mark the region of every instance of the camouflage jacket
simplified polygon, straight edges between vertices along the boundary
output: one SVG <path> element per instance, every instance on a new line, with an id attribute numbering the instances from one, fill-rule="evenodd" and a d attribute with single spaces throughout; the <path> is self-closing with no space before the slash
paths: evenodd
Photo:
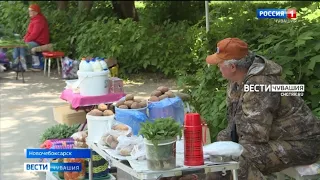
<path id="1" fill-rule="evenodd" d="M 225 140 L 231 140 L 231 129 L 234 123 L 236 124 L 240 144 L 258 144 L 267 143 L 276 151 L 281 154 L 285 154 L 285 148 L 279 146 L 280 142 L 292 141 L 299 142 L 313 141 L 316 143 L 320 144 L 320 122 L 312 113 L 301 97 L 295 96 L 283 96 L 279 93 L 265 92 L 243 92 L 243 84 L 288 84 L 280 78 L 282 69 L 279 65 L 272 61 L 268 60 L 261 56 L 256 56 L 241 86 L 236 83 L 229 83 L 227 91 L 227 103 L 228 111 L 227 115 L 228 123 L 228 127 L 219 133 L 217 139 L 218 141 Z"/>

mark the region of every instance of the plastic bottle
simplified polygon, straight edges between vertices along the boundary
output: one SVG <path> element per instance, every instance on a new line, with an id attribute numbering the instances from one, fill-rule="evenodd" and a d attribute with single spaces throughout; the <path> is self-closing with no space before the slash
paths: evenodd
<path id="1" fill-rule="evenodd" d="M 85 60 L 82 66 L 82 70 L 80 71 L 85 72 L 92 72 L 93 71 L 92 66 L 89 60 Z"/>
<path id="2" fill-rule="evenodd" d="M 108 66 L 104 59 L 104 58 L 100 59 L 99 61 L 103 70 L 106 71 L 108 70 Z"/>
<path id="3" fill-rule="evenodd" d="M 98 72 L 102 71 L 102 68 L 100 62 L 97 60 L 93 60 L 93 70 L 94 72 Z"/>
<path id="4" fill-rule="evenodd" d="M 95 60 L 94 58 L 90 58 L 92 59 L 90 60 L 89 61 L 93 69 L 93 65 Z"/>
<path id="5" fill-rule="evenodd" d="M 84 67 L 86 62 L 86 59 L 84 58 L 82 58 L 79 66 L 79 71 L 83 72 Z"/>

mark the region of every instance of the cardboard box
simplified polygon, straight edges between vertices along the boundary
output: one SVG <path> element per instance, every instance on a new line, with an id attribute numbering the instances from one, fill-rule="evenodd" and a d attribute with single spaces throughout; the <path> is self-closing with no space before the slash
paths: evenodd
<path id="1" fill-rule="evenodd" d="M 65 124 L 69 126 L 76 124 L 82 124 L 86 122 L 86 112 L 85 112 L 82 110 L 77 111 L 72 109 L 71 109 L 69 104 L 64 104 L 66 105 L 57 106 L 53 108 L 53 113 L 55 121 L 56 121 L 61 124 Z"/>
<path id="2" fill-rule="evenodd" d="M 112 77 L 108 79 L 108 92 L 111 93 L 122 93 L 124 92 L 123 87 L 123 80 L 119 78 L 115 77 Z"/>

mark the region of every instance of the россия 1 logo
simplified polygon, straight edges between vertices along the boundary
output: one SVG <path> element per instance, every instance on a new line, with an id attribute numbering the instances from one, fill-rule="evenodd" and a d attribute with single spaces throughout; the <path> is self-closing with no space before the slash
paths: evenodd
<path id="1" fill-rule="evenodd" d="M 257 9 L 257 18 L 260 19 L 270 18 L 273 19 L 295 19 L 296 17 L 296 10 L 294 9 L 261 9 Z"/>
<path id="2" fill-rule="evenodd" d="M 297 19 L 296 18 L 297 14 L 296 15 L 296 10 L 291 8 L 292 9 L 257 9 L 256 14 L 257 18 L 260 19 L 274 19 L 276 23 L 288 23 L 297 22 L 293 20 Z"/>

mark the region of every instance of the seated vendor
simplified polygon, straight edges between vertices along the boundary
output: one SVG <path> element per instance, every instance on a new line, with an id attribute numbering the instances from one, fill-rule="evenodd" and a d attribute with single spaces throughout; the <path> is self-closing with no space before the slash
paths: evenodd
<path id="1" fill-rule="evenodd" d="M 26 50 L 30 51 L 31 48 L 43 45 L 49 44 L 49 29 L 47 21 L 44 15 L 42 14 L 39 6 L 35 4 L 31 5 L 30 4 L 29 11 L 30 21 L 26 35 L 24 37 L 24 41 L 29 45 L 29 49 Z M 26 64 L 26 57 L 27 53 L 25 48 L 15 48 L 13 53 L 13 57 L 15 60 L 20 57 L 22 64 L 22 65 L 25 70 L 27 69 Z"/>
<path id="2" fill-rule="evenodd" d="M 320 157 L 320 121 L 316 118 L 300 96 L 281 96 L 281 93 L 271 92 L 246 92 L 243 90 L 244 84 L 261 84 L 265 85 L 276 84 L 288 84 L 281 77 L 282 67 L 276 63 L 261 56 L 256 55 L 248 49 L 247 43 L 237 38 L 225 38 L 217 44 L 217 52 L 207 57 L 206 62 L 211 65 L 218 65 L 223 77 L 229 80 L 227 92 L 227 114 L 228 124 L 227 128 L 219 133 L 217 139 L 219 141 L 232 141 L 237 142 L 242 145 L 245 149 L 240 158 L 239 180 L 258 180 L 263 179 L 263 176 L 283 170 L 287 168 L 302 165 L 309 165 L 316 162 Z M 221 178 L 210 178 L 213 179 L 223 179 Z"/>

